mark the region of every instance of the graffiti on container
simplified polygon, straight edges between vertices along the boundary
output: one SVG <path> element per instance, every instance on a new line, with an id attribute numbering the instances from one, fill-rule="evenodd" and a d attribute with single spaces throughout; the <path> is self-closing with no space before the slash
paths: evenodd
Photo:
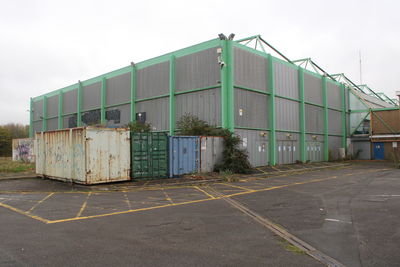
<path id="1" fill-rule="evenodd" d="M 33 162 L 35 161 L 34 152 L 34 146 L 33 139 L 25 138 L 23 139 L 14 139 L 12 142 L 12 155 L 13 161 Z"/>
<path id="2" fill-rule="evenodd" d="M 114 110 L 110 110 L 106 111 L 106 119 L 110 121 L 111 120 L 113 120 L 115 124 L 119 124 L 120 122 L 121 111 L 118 109 L 112 109 Z"/>
<path id="3" fill-rule="evenodd" d="M 31 144 L 27 143 L 21 143 L 23 144 L 19 144 L 16 149 L 17 150 L 17 154 L 20 160 L 26 162 L 30 161 L 31 149 Z"/>

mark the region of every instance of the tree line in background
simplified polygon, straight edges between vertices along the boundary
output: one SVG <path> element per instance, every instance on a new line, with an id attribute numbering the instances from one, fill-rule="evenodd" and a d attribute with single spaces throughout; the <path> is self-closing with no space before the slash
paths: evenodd
<path id="1" fill-rule="evenodd" d="M 25 138 L 29 137 L 29 125 L 26 125 L 11 123 L 3 125 L 0 125 L 0 156 L 3 157 L 11 157 L 12 155 L 12 139 L 21 138 Z"/>

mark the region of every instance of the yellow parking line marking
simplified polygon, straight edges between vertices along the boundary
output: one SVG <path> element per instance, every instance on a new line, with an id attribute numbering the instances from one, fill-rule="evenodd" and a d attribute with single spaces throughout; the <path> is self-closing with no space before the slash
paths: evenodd
<path id="1" fill-rule="evenodd" d="M 174 203 L 167 193 L 166 193 L 164 189 L 162 187 L 162 192 L 164 193 L 166 200 L 168 200 L 171 204 L 175 204 Z"/>
<path id="2" fill-rule="evenodd" d="M 91 195 L 91 192 L 89 192 L 86 199 L 82 205 L 79 211 L 76 216 L 76 217 L 80 217 L 83 212 L 85 209 L 87 205 L 88 200 Z"/>
<path id="3" fill-rule="evenodd" d="M 55 194 L 53 193 L 51 193 L 49 194 L 41 200 L 36 203 L 33 207 L 30 208 L 28 212 L 29 212 L 33 211 L 36 207 L 42 203 L 53 195 Z"/>
<path id="4" fill-rule="evenodd" d="M 209 197 L 213 199 L 215 198 L 215 197 L 204 190 L 197 186 L 193 186 L 193 188 L 198 189 L 196 190 L 200 191 Z"/>
<path id="5" fill-rule="evenodd" d="M 251 189 L 243 187 L 230 184 L 224 183 L 217 183 L 219 184 L 232 187 L 235 188 L 236 188 L 248 191 L 253 191 L 253 189 Z"/>
<path id="6" fill-rule="evenodd" d="M 162 205 L 158 206 L 149 207 L 132 210 L 129 210 L 111 213 L 104 214 L 94 215 L 89 216 L 72 218 L 57 220 L 49 221 L 45 223 L 50 224 L 56 223 L 73 221 L 80 220 L 95 218 L 110 216 L 115 215 L 131 213 L 135 212 L 142 211 L 157 209 L 167 207 L 178 206 L 195 203 L 203 202 L 207 201 L 214 200 L 214 199 L 207 198 L 207 199 L 196 200 L 178 203 Z"/>
<path id="7" fill-rule="evenodd" d="M 44 223 L 49 223 L 50 221 L 41 217 L 34 215 L 33 215 L 28 212 L 26 212 L 11 206 L 3 203 L 0 203 L 0 206 L 6 208 L 15 212 L 29 217 L 36 220 L 40 221 Z"/>
<path id="8" fill-rule="evenodd" d="M 307 181 L 301 182 L 292 183 L 284 185 L 277 186 L 254 190 L 236 193 L 228 195 L 224 195 L 220 197 L 209 198 L 184 202 L 167 204 L 163 205 L 149 207 L 132 210 L 129 210 L 111 213 L 94 215 L 90 216 L 81 217 L 69 218 L 58 220 L 49 220 L 29 213 L 18 209 L 4 203 L 0 203 L 0 206 L 16 212 L 21 214 L 48 224 L 81 220 L 95 218 L 110 216 L 114 215 L 130 213 L 149 210 L 157 209 L 167 207 L 184 205 L 188 204 L 197 203 L 231 197 L 242 195 L 250 194 L 258 192 L 267 191 L 288 187 L 293 186 L 306 184 L 311 183 L 320 182 L 343 177 L 343 175 L 339 176 L 331 176 L 331 177 L 315 179 Z M 376 169 L 367 172 L 375 172 L 390 169 Z M 360 172 L 358 173 L 352 173 L 354 175 L 366 172 Z"/>

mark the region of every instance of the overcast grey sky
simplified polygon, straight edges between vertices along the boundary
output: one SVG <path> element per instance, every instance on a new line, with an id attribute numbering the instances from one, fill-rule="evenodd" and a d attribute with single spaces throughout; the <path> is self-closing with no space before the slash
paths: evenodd
<path id="1" fill-rule="evenodd" d="M 291 59 L 310 57 L 329 73 L 344 73 L 355 82 L 359 83 L 359 50 L 361 50 L 363 62 L 363 81 L 377 91 L 385 92 L 389 97 L 394 98 L 396 89 L 400 89 L 399 79 L 400 39 L 399 29 L 400 23 L 400 2 L 394 0 L 366 1 L 351 0 L 321 1 L 255 0 L 239 1 L 200 0 L 195 1 L 153 0 L 144 1 L 122 0 L 103 1 L 69 0 L 64 1 L 26 0 L 0 0 L 0 124 L 11 122 L 29 123 L 29 98 L 40 95 L 127 65 L 132 61 L 137 62 L 214 38 L 222 32 L 227 35 L 232 32 L 236 34 L 236 39 L 259 34 Z"/>

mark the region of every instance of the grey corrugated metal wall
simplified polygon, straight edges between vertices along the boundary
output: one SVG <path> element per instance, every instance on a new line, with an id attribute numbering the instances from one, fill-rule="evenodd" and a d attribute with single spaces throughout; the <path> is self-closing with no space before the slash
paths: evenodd
<path id="1" fill-rule="evenodd" d="M 342 109 L 341 89 L 339 85 L 334 84 L 328 80 L 327 81 L 327 94 L 328 106 L 331 108 Z"/>
<path id="2" fill-rule="evenodd" d="M 295 99 L 299 99 L 298 76 L 298 70 L 294 67 L 278 61 L 274 61 L 274 73 L 276 93 L 277 95 L 291 98 Z"/>
<path id="3" fill-rule="evenodd" d="M 82 90 L 83 90 L 82 94 L 83 98 L 82 108 L 83 110 L 87 110 L 100 107 L 101 101 L 101 82 L 99 82 L 86 86 L 84 86 Z"/>
<path id="4" fill-rule="evenodd" d="M 37 121 L 33 123 L 33 128 L 35 132 L 38 132 L 42 131 L 42 123 L 43 125 L 42 121 Z"/>
<path id="5" fill-rule="evenodd" d="M 63 100 L 63 114 L 67 114 L 76 113 L 77 111 L 77 89 L 75 89 L 64 93 Z"/>
<path id="6" fill-rule="evenodd" d="M 169 61 L 157 64 L 141 69 L 137 70 L 137 96 L 136 94 L 137 99 L 141 99 L 163 95 L 169 93 Z"/>
<path id="7" fill-rule="evenodd" d="M 47 99 L 47 117 L 49 118 L 54 117 L 58 115 L 58 95 L 54 95 L 56 96 L 52 96 L 48 98 Z"/>
<path id="8" fill-rule="evenodd" d="M 175 91 L 178 92 L 194 89 L 202 88 L 207 87 L 218 85 L 221 78 L 220 75 L 220 67 L 216 59 L 218 57 L 216 48 L 211 48 L 200 52 L 193 54 L 177 58 L 176 61 L 176 70 Z"/>
<path id="9" fill-rule="evenodd" d="M 318 78 L 313 75 L 306 72 L 304 74 L 304 85 L 305 101 L 308 102 L 321 105 L 323 104 L 322 95 L 322 79 Z"/>
<path id="10" fill-rule="evenodd" d="M 328 130 L 329 134 L 339 135 L 342 134 L 342 121 L 341 116 L 342 118 L 342 113 L 337 111 L 331 110 L 329 110 L 328 113 Z"/>
<path id="11" fill-rule="evenodd" d="M 242 138 L 242 143 L 241 148 L 246 149 L 248 153 L 250 163 L 255 167 L 260 166 L 264 166 L 268 164 L 268 135 L 266 131 L 245 130 L 241 129 L 235 129 L 235 133 Z"/>
<path id="12" fill-rule="evenodd" d="M 306 148 L 307 158 L 310 162 L 314 162 L 323 161 L 324 157 L 324 137 L 323 135 L 319 135 L 307 134 L 306 137 Z"/>
<path id="13" fill-rule="evenodd" d="M 267 91 L 267 86 L 268 82 L 267 79 L 268 63 L 266 58 L 259 56 L 247 51 L 234 47 L 234 85 L 238 86 L 265 91 Z"/>
<path id="14" fill-rule="evenodd" d="M 295 163 L 300 160 L 300 149 L 299 134 L 295 133 L 282 132 L 278 132 L 276 133 L 277 145 L 277 163 L 280 164 L 291 164 Z"/>
<path id="15" fill-rule="evenodd" d="M 220 126 L 221 124 L 221 114 L 220 103 L 221 101 L 220 94 L 221 88 L 205 90 L 177 95 L 175 99 L 176 107 L 176 121 L 179 121 L 182 116 L 186 114 L 191 114 L 197 116 L 201 119 L 207 122 L 211 125 Z"/>
<path id="16" fill-rule="evenodd" d="M 275 98 L 276 121 L 276 127 L 278 130 L 299 131 L 299 104 L 298 102 L 280 98 Z"/>
<path id="17" fill-rule="evenodd" d="M 331 159 L 336 160 L 340 159 L 339 149 L 337 149 L 341 147 L 341 137 L 335 136 L 329 136 L 328 141 L 329 139 L 329 155 Z"/>
<path id="18" fill-rule="evenodd" d="M 323 133 L 324 125 L 324 119 L 323 108 L 312 105 L 306 104 L 305 107 L 306 128 L 307 133 L 308 132 L 315 133 Z"/>
<path id="19" fill-rule="evenodd" d="M 235 106 L 234 110 L 235 114 L 235 126 L 241 127 L 260 128 L 268 128 L 268 113 L 267 106 L 268 96 L 261 94 L 245 90 L 239 89 L 234 89 L 235 93 L 234 99 L 235 101 Z"/>
<path id="20" fill-rule="evenodd" d="M 358 159 L 371 160 L 371 143 L 369 140 L 363 141 L 352 141 L 353 151 L 352 150 L 353 156 L 356 156 L 358 154 L 357 160 Z"/>
<path id="21" fill-rule="evenodd" d="M 126 73 L 106 80 L 106 105 L 114 105 L 127 102 L 130 101 L 131 95 L 131 73 Z"/>
<path id="22" fill-rule="evenodd" d="M 58 128 L 58 118 L 51 118 L 53 119 L 48 119 L 47 122 L 47 129 L 48 131 L 57 130 Z"/>
<path id="23" fill-rule="evenodd" d="M 169 98 L 165 97 L 167 98 L 162 98 L 136 103 L 136 112 L 146 112 L 146 122 L 150 123 L 153 128 L 153 130 L 158 131 L 169 130 Z"/>
<path id="24" fill-rule="evenodd" d="M 36 122 L 36 120 L 41 120 L 43 116 L 43 100 L 38 100 L 40 101 L 37 101 L 33 103 L 33 107 L 34 113 L 33 118 Z"/>

